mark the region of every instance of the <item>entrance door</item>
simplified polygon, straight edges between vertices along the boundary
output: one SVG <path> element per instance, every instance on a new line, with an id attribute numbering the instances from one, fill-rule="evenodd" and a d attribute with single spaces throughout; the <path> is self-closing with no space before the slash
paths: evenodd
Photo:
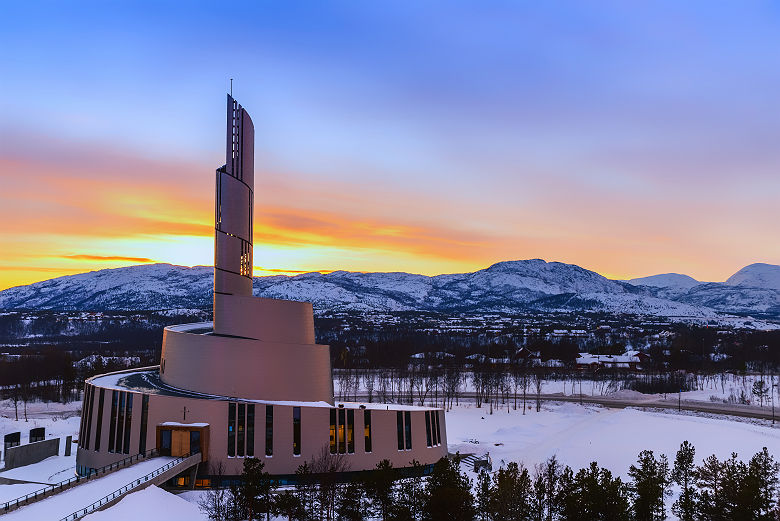
<path id="1" fill-rule="evenodd" d="M 186 455 L 190 450 L 190 431 L 186 430 L 172 430 L 172 439 L 171 456 L 178 457 Z"/>

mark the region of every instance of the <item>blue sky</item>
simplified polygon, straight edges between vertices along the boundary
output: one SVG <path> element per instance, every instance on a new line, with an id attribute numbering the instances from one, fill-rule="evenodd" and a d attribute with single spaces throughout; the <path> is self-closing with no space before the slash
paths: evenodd
<path id="1" fill-rule="evenodd" d="M 780 263 L 778 212 L 780 149 L 780 9 L 775 2 L 416 2 L 145 2 L 24 2 L 0 6 L 4 29 L 0 35 L 0 142 L 1 176 L 12 176 L 12 162 L 40 162 L 41 176 L 75 176 L 57 169 L 68 162 L 100 165 L 90 174 L 140 184 L 159 177 L 157 168 L 131 174 L 112 171 L 111 158 L 148 161 L 171 173 L 171 185 L 191 182 L 207 191 L 222 154 L 224 95 L 232 76 L 235 95 L 254 117 L 257 134 L 258 201 L 305 220 L 326 213 L 343 228 L 316 239 L 331 250 L 305 258 L 276 257 L 276 269 L 392 269 L 430 273 L 475 269 L 499 260 L 536 257 L 573 262 L 612 276 L 639 276 L 661 271 L 684 271 L 701 279 L 722 279 L 751 261 Z M 365 228 L 423 229 L 431 247 L 388 245 L 370 234 L 339 242 L 347 222 L 363 219 Z M 460 236 L 473 238 L 453 251 L 436 252 L 437 239 Z M 10 217 L 0 235 L 9 247 L 18 243 Z M 143 255 L 133 249 L 134 256 L 181 262 L 153 251 Z M 69 218 L 52 211 L 51 219 Z"/>

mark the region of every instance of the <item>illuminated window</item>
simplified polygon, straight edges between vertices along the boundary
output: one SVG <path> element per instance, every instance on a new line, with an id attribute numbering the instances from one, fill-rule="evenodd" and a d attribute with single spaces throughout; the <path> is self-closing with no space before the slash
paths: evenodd
<path id="1" fill-rule="evenodd" d="M 337 413 L 336 409 L 330 409 L 330 419 L 329 434 L 329 438 L 330 454 L 337 454 L 336 435 L 336 418 Z"/>
<path id="2" fill-rule="evenodd" d="M 339 443 L 338 452 L 342 454 L 346 453 L 345 432 L 346 425 L 345 424 L 345 411 L 342 407 L 338 411 L 338 445 Z"/>

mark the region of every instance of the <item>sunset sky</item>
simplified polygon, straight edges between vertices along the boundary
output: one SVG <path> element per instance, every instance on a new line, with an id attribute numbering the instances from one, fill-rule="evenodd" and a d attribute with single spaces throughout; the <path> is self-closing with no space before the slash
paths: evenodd
<path id="1" fill-rule="evenodd" d="M 347 2 L 3 2 L 0 12 L 0 289 L 72 273 L 150 262 L 212 264 L 214 170 L 224 163 L 225 93 L 234 77 L 234 95 L 252 115 L 256 129 L 255 275 L 321 270 L 396 271 L 430 274 L 472 271 L 502 260 L 537 258 L 573 263 L 617 279 L 675 271 L 704 280 L 722 280 L 753 261 L 780 264 L 780 5 L 776 2 L 706 2 Z"/>

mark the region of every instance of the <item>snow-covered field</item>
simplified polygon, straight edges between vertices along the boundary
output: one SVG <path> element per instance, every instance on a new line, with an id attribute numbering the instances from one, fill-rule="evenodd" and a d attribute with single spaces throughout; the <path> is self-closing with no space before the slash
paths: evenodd
<path id="1" fill-rule="evenodd" d="M 504 462 L 518 461 L 530 468 L 553 455 L 562 463 L 576 469 L 595 461 L 620 476 L 627 477 L 627 471 L 641 450 L 650 449 L 659 454 L 666 454 L 672 461 L 681 441 L 688 440 L 695 446 L 697 463 L 713 453 L 723 460 L 734 450 L 747 459 L 766 445 L 772 455 L 780 456 L 780 422 L 774 429 L 767 420 L 739 420 L 729 417 L 631 409 L 614 409 L 564 402 L 543 402 L 541 412 L 527 410 L 524 416 L 520 410 L 497 408 L 491 416 L 487 407 L 476 408 L 473 403 L 458 406 L 446 414 L 449 451 L 481 455 L 490 452 L 495 469 Z M 176 496 L 155 487 L 129 495 L 116 505 L 87 519 L 143 519 L 147 520 L 164 519 L 204 519 L 197 510 L 198 492 L 189 492 Z M 76 435 L 79 425 L 79 417 L 62 418 L 73 411 L 61 406 L 39 406 L 31 407 L 39 417 L 26 422 L 0 417 L 1 431 L 23 430 L 23 440 L 30 427 L 43 426 L 54 436 Z M 0 473 L 0 477 L 45 483 L 59 480 L 72 474 L 75 461 L 58 457 L 45 460 L 35 465 Z M 41 485 L 24 484 L 0 485 L 0 499 L 10 499 L 34 490 Z M 42 520 L 40 508 L 31 505 L 15 512 L 7 519 Z M 69 493 L 77 499 L 68 502 L 74 511 L 78 502 L 90 503 L 76 488 Z M 7 404 L 3 404 L 0 415 L 8 415 Z M 105 482 L 108 488 L 125 484 Z"/>

